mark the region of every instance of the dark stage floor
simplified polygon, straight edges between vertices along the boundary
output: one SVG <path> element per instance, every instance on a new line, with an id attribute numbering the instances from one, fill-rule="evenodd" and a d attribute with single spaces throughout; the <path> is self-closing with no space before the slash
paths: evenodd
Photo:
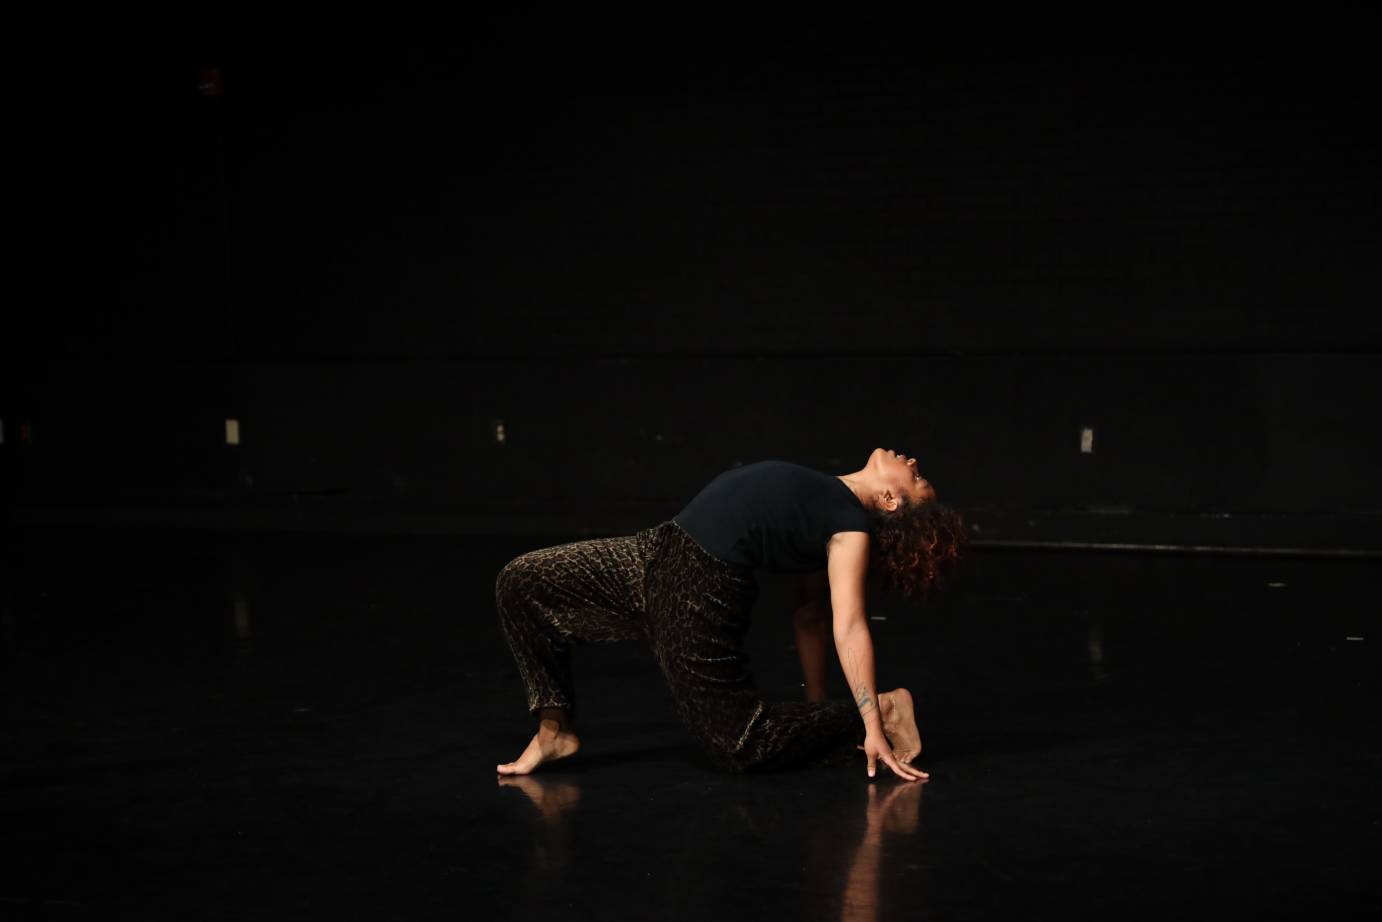
<path id="1" fill-rule="evenodd" d="M 875 608 L 880 689 L 906 684 L 917 697 L 930 783 L 913 786 L 857 766 L 745 777 L 713 774 L 689 744 L 647 650 L 626 644 L 577 651 L 583 752 L 526 780 L 499 782 L 493 767 L 518 755 L 532 730 L 492 605 L 493 575 L 507 559 L 546 540 L 105 532 L 11 535 L 0 629 L 5 707 L 0 814 L 7 856 L 0 869 L 0 918 L 359 919 L 1011 919 L 1042 912 L 1057 918 L 1363 918 L 1379 907 L 1379 622 L 1375 562 L 976 551 L 951 591 L 920 615 L 889 604 Z M 750 640 L 759 683 L 770 697 L 800 694 L 790 627 L 791 583 L 766 577 Z"/>

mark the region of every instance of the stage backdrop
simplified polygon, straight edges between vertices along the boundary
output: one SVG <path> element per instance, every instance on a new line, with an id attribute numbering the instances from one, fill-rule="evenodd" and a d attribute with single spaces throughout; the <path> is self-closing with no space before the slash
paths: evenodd
<path id="1" fill-rule="evenodd" d="M 53 128 L 35 143 L 51 204 L 33 228 L 45 279 L 18 307 L 0 383 L 6 506 L 20 522 L 131 522 L 298 528 L 589 533 L 626 531 L 670 516 L 719 470 L 767 457 L 841 473 L 858 468 L 876 445 L 915 454 L 945 500 L 966 509 L 985 540 L 1080 540 L 1328 547 L 1376 546 L 1379 352 L 1375 89 L 1360 58 L 1224 48 L 1151 53 L 1114 48 L 1071 56 L 703 53 L 696 45 L 586 38 L 576 44 L 473 36 L 453 57 L 403 60 L 295 55 L 120 63 L 101 72 L 101 90 L 40 111 Z M 226 419 L 237 420 L 239 445 L 227 445 Z"/>

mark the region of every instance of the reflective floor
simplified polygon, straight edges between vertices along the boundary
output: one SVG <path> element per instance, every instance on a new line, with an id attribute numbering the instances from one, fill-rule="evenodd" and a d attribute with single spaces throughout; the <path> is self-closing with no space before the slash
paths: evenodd
<path id="1" fill-rule="evenodd" d="M 1382 906 L 1376 862 L 1382 821 L 1377 562 L 976 551 L 948 594 L 919 614 L 885 602 L 873 607 L 880 689 L 904 684 L 917 696 L 928 784 L 867 777 L 863 766 L 731 777 L 711 772 L 678 724 L 649 652 L 631 643 L 577 650 L 583 751 L 526 779 L 498 779 L 493 767 L 518 755 L 532 730 L 492 605 L 493 574 L 509 558 L 546 540 L 100 532 L 15 534 L 0 592 L 0 680 L 6 705 L 0 757 L 0 918 L 359 919 L 1011 919 L 1042 912 L 1060 918 L 1365 918 Z M 770 697 L 801 694 L 791 635 L 791 582 L 766 577 L 749 642 L 758 683 Z"/>

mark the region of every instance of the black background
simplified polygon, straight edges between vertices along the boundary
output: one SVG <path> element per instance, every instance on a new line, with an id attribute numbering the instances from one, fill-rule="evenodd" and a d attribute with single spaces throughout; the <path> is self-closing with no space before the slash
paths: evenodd
<path id="1" fill-rule="evenodd" d="M 1382 509 L 1374 412 L 1379 361 L 1373 63 L 1344 20 L 1249 35 L 1226 20 L 1177 26 L 1163 39 L 1125 22 L 1052 23 L 1020 44 L 941 24 L 793 25 L 705 20 L 662 27 L 493 16 L 459 24 L 449 45 L 405 51 L 322 41 L 255 52 L 228 43 L 73 60 L 28 102 L 33 208 L 12 316 L 0 392 L 8 500 L 21 516 L 382 528 L 622 530 L 671 514 L 720 469 L 771 456 L 844 473 L 879 445 L 917 455 L 941 494 L 995 534 L 1062 515 L 1119 515 L 1125 535 L 1148 537 L 1169 517 L 1201 523 L 1157 535 L 1193 540 L 1227 517 L 1270 517 L 1294 544 L 1347 544 L 1344 524 Z M 199 71 L 218 67 L 225 92 L 200 95 Z M 224 419 L 240 419 L 242 445 L 224 445 Z M 1078 450 L 1084 426 L 1094 428 L 1095 453 Z"/>

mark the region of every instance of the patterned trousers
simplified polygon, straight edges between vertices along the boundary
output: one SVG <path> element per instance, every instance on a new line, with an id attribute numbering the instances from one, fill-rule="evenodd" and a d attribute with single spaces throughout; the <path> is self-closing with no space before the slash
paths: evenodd
<path id="1" fill-rule="evenodd" d="M 526 690 L 529 710 L 553 706 L 574 711 L 571 660 L 571 645 L 634 639 L 648 642 L 670 690 L 680 720 L 693 733 L 717 769 L 735 772 L 847 761 L 866 733 L 855 704 L 849 700 L 765 702 L 757 693 L 741 646 L 758 588 L 752 572 L 726 563 L 700 547 L 680 525 L 671 520 L 628 536 L 593 539 L 532 551 L 509 561 L 496 579 L 496 602 L 502 627 Z"/>

